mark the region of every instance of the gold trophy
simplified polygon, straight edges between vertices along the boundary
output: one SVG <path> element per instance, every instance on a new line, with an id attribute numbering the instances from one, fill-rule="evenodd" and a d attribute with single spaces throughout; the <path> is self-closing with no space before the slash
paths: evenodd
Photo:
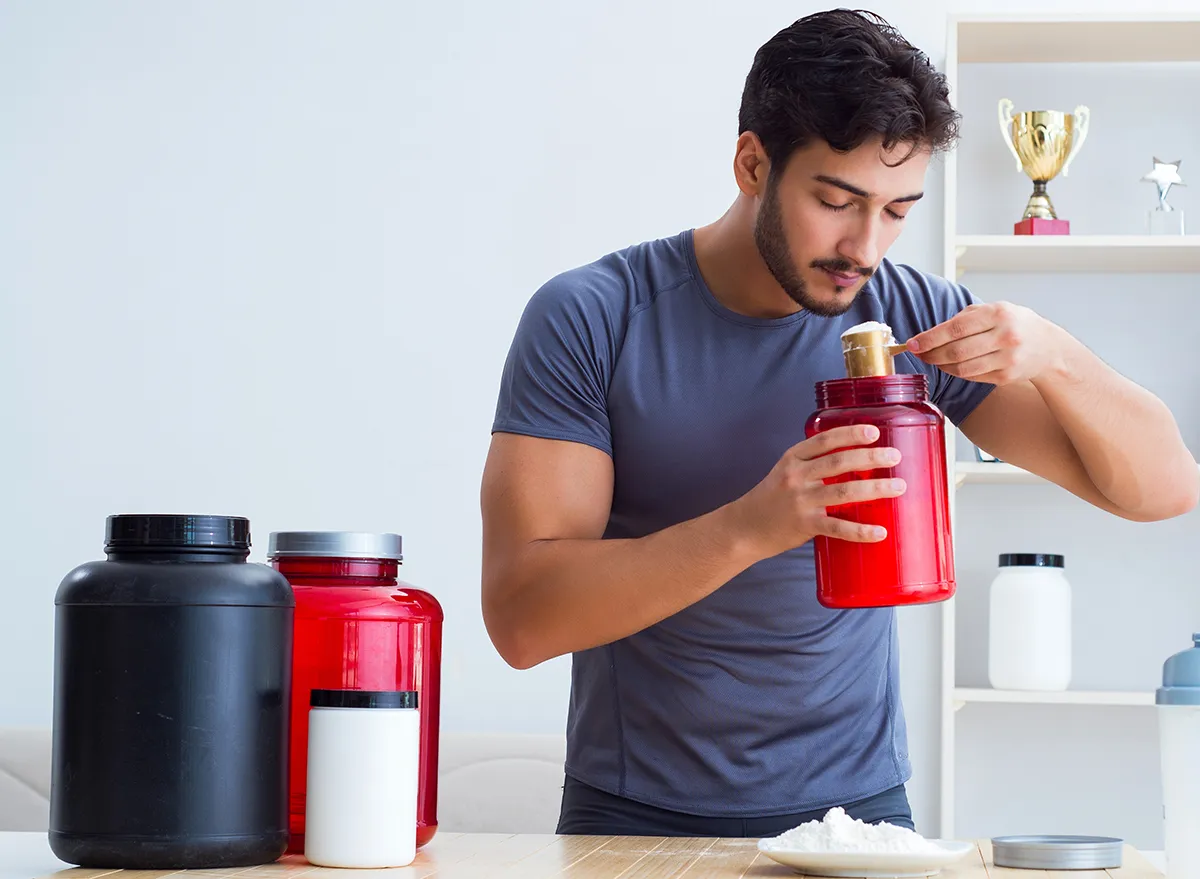
<path id="1" fill-rule="evenodd" d="M 999 119 L 1002 135 L 1016 161 L 1017 171 L 1023 171 L 1033 180 L 1034 188 L 1026 206 L 1022 220 L 1014 224 L 1014 234 L 1032 235 L 1041 234 L 1069 234 L 1069 221 L 1058 218 L 1046 189 L 1047 183 L 1060 172 L 1067 177 L 1070 164 L 1086 139 L 1090 114 L 1087 106 L 1079 105 L 1072 113 L 1040 110 L 1012 114 L 1013 102 L 1003 97 L 999 103 Z"/>

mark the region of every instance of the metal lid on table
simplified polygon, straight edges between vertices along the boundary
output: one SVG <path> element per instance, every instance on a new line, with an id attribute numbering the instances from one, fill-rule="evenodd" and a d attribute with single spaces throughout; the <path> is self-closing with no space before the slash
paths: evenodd
<path id="1" fill-rule="evenodd" d="M 1123 840 L 1118 838 L 1093 836 L 1031 835 L 995 837 L 991 840 L 994 865 L 1001 867 L 1043 870 L 1094 870 L 1113 869 L 1122 867 Z"/>

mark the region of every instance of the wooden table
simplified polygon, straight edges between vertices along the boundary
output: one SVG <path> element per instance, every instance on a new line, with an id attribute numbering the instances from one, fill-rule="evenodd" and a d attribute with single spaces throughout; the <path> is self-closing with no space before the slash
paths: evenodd
<path id="1" fill-rule="evenodd" d="M 796 873 L 757 852 L 755 839 L 736 839 L 570 836 L 439 833 L 410 867 L 388 870 L 337 870 L 313 867 L 300 857 L 291 855 L 272 865 L 237 870 L 197 871 L 186 873 L 68 869 L 49 874 L 45 879 L 160 879 L 167 876 L 204 876 L 213 879 L 316 879 L 320 877 L 346 879 L 426 879 L 550 879 L 555 876 L 576 879 L 738 879 L 745 877 L 797 877 Z M 1039 876 L 1060 879 L 1161 879 L 1163 874 L 1132 847 L 1126 848 L 1121 870 L 1052 872 L 1000 869 L 992 865 L 990 845 L 986 840 L 978 843 L 979 855 L 941 873 L 941 879 L 1034 879 Z"/>

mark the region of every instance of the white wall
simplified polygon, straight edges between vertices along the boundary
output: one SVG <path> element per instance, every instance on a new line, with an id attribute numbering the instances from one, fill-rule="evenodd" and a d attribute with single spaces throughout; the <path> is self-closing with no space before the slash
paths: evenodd
<path id="1" fill-rule="evenodd" d="M 355 2 L 0 2 L 0 375 L 4 612 L 0 626 L 0 723 L 48 724 L 54 590 L 67 569 L 101 554 L 104 516 L 117 511 L 201 511 L 248 515 L 254 525 L 260 561 L 269 530 L 320 528 L 401 531 L 407 544 L 407 579 L 434 592 L 446 607 L 445 729 L 560 731 L 569 683 L 565 659 L 526 673 L 511 672 L 493 653 L 480 621 L 478 488 L 499 371 L 516 320 L 528 296 L 548 275 L 630 243 L 710 221 L 734 195 L 729 168 L 741 85 L 758 44 L 819 4 L 682 2 Z M 938 609 L 903 611 L 904 689 L 917 774 L 910 792 L 918 820 L 931 833 L 936 822 Z M 947 11 L 986 10 L 985 4 L 887 0 L 874 6 L 941 62 Z M 929 194 L 891 255 L 935 272 L 940 266 L 940 168 L 933 169 Z M 986 575 L 990 547 L 961 561 L 976 583 Z M 1133 287 L 1113 305 L 1138 310 L 1155 290 Z M 1105 125 L 1098 113 L 1085 162 L 1102 154 Z M 1125 3 L 1043 3 L 1031 8 L 1121 8 Z M 1145 684 L 1158 655 L 1148 650 L 1131 679 Z M 1143 95 L 1116 87 L 1114 105 L 1136 108 Z M 996 822 L 1020 819 L 1020 805 L 1004 805 Z M 1196 394 L 1178 398 L 1195 416 Z"/>

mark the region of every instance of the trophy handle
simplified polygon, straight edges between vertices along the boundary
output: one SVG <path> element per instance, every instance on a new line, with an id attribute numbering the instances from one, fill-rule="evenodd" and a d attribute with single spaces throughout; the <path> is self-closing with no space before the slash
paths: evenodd
<path id="1" fill-rule="evenodd" d="M 1013 103 L 1010 99 L 1001 98 L 998 106 L 1000 127 L 1004 141 L 1016 161 L 1016 171 L 1021 172 L 1023 168 L 1023 164 L 1012 141 L 1011 126 L 1013 122 L 1013 117 L 1012 113 Z"/>
<path id="2" fill-rule="evenodd" d="M 1087 106 L 1078 105 L 1073 112 L 1076 122 L 1075 135 L 1071 149 L 1061 172 L 1064 177 L 1068 175 L 1069 166 L 1086 139 L 1090 120 L 1090 111 Z"/>

